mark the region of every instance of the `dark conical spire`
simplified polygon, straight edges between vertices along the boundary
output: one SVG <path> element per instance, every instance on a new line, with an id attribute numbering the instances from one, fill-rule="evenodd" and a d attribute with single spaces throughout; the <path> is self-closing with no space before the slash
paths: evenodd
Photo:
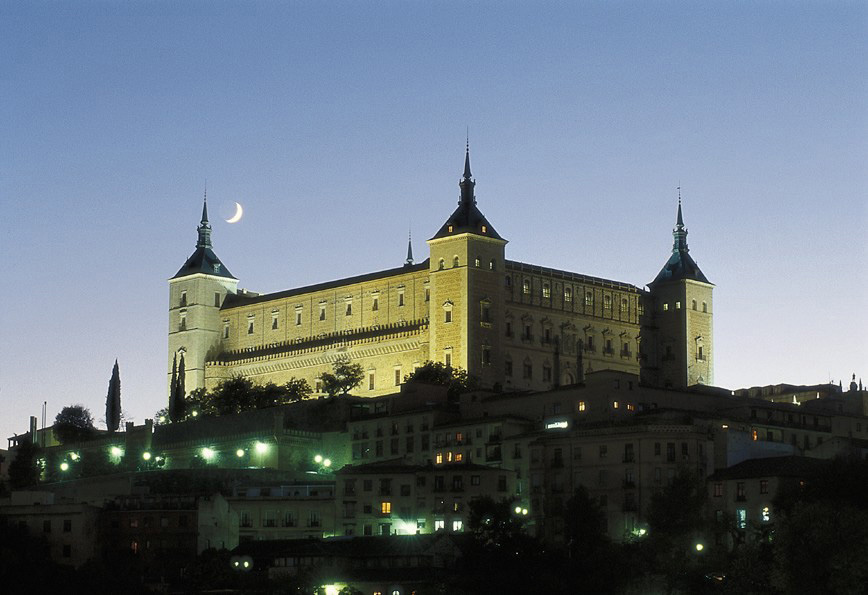
<path id="1" fill-rule="evenodd" d="M 211 241 L 210 237 L 211 233 L 211 228 L 208 220 L 207 207 L 207 189 L 204 194 L 203 203 L 202 218 L 197 229 L 198 235 L 197 248 L 211 248 Z"/>
<path id="2" fill-rule="evenodd" d="M 472 233 L 500 240 L 502 239 L 493 228 L 478 208 L 474 191 L 475 185 L 470 168 L 469 145 L 468 140 L 465 153 L 464 173 L 459 184 L 461 191 L 458 206 L 447 221 L 434 236 L 432 240 L 452 235 L 467 233 Z"/>
<path id="3" fill-rule="evenodd" d="M 676 221 L 676 225 L 673 231 L 673 247 L 671 256 L 650 286 L 659 282 L 687 279 L 710 283 L 689 254 L 689 250 L 687 242 L 687 230 L 684 224 L 681 200 L 681 190 L 679 185 L 678 190 L 678 205 Z"/>
<path id="4" fill-rule="evenodd" d="M 682 211 L 680 185 L 678 189 L 679 193 L 676 226 L 673 230 L 674 243 L 673 248 L 673 252 L 690 252 L 687 243 L 687 231 L 684 225 Z"/>
<path id="5" fill-rule="evenodd" d="M 173 278 L 178 278 L 197 273 L 201 273 L 234 279 L 230 272 L 225 268 L 220 260 L 212 250 L 211 235 L 212 230 L 208 219 L 207 206 L 207 188 L 203 198 L 202 218 L 197 228 L 198 235 L 195 252 L 189 258 Z"/>
<path id="6" fill-rule="evenodd" d="M 412 236 L 410 231 L 408 234 L 408 240 L 407 257 L 405 263 L 408 266 L 414 264 L 414 260 L 412 250 Z"/>
<path id="7" fill-rule="evenodd" d="M 469 147 L 469 141 L 468 139 L 466 147 L 464 170 L 463 177 L 459 185 L 461 189 L 461 196 L 459 204 L 475 204 L 476 201 L 474 193 L 475 181 L 472 180 L 472 176 L 470 164 Z"/>

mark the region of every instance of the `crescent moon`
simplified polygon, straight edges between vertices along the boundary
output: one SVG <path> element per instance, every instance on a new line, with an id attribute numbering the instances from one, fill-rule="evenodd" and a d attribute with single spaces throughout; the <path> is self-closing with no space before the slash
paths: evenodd
<path id="1" fill-rule="evenodd" d="M 235 202 L 236 207 L 236 211 L 234 215 L 230 218 L 225 221 L 228 223 L 235 223 L 239 221 L 242 217 L 243 213 L 243 209 L 240 203 Z"/>

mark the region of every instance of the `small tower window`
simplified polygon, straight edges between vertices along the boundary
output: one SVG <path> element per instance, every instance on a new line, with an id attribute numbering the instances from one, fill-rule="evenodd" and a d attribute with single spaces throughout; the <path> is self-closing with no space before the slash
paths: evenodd
<path id="1" fill-rule="evenodd" d="M 223 338 L 228 340 L 229 336 L 229 331 L 230 329 L 228 320 L 224 320 L 223 323 Z"/>
<path id="2" fill-rule="evenodd" d="M 179 303 L 179 307 L 183 307 L 187 306 L 187 291 L 185 290 L 181 292 Z"/>
<path id="3" fill-rule="evenodd" d="M 458 267 L 459 265 L 459 258 L 456 254 L 456 256 L 454 256 L 452 266 L 454 267 Z"/>
<path id="4" fill-rule="evenodd" d="M 491 365 L 491 346 L 482 346 L 482 364 L 488 366 L 486 365 Z"/>
<path id="5" fill-rule="evenodd" d="M 445 267 L 445 261 L 442 257 L 440 260 L 439 258 L 439 270 L 443 270 Z"/>
<path id="6" fill-rule="evenodd" d="M 479 257 L 476 257 L 475 260 L 475 267 L 478 268 L 481 266 L 481 261 Z"/>
<path id="7" fill-rule="evenodd" d="M 691 301 L 691 309 L 695 311 L 697 310 L 697 302 L 695 299 Z"/>
<path id="8" fill-rule="evenodd" d="M 425 300 L 426 302 L 430 301 L 430 289 L 429 287 L 425 287 Z"/>
<path id="9" fill-rule="evenodd" d="M 493 259 L 491 259 L 489 263 L 489 270 L 494 271 L 496 268 L 496 261 Z"/>
<path id="10" fill-rule="evenodd" d="M 703 313 L 707 313 L 707 304 L 706 302 L 702 302 L 702 311 Z"/>
<path id="11" fill-rule="evenodd" d="M 179 326 L 178 330 L 181 331 L 185 331 L 187 326 L 187 316 L 186 312 L 180 312 Z"/>
<path id="12" fill-rule="evenodd" d="M 487 227 L 486 225 L 482 225 L 481 228 L 482 234 L 487 233 Z"/>
<path id="13" fill-rule="evenodd" d="M 698 346 L 697 359 L 700 360 L 704 360 L 704 357 L 703 346 L 699 345 L 701 346 Z"/>
<path id="14" fill-rule="evenodd" d="M 221 305 L 221 295 L 219 292 L 215 292 L 214 297 L 214 306 L 219 308 Z"/>

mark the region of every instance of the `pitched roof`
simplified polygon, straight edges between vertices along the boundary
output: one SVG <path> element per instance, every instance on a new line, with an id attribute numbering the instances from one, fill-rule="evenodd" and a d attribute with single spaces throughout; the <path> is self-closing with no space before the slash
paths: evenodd
<path id="1" fill-rule="evenodd" d="M 438 231 L 431 239 L 437 239 L 465 233 L 471 233 L 500 240 L 504 239 L 494 229 L 476 205 L 476 198 L 474 192 L 475 182 L 472 178 L 470 167 L 469 145 L 465 157 L 465 165 L 463 177 L 459 185 L 461 189 L 461 195 L 457 208 Z"/>
<path id="2" fill-rule="evenodd" d="M 699 268 L 697 264 L 689 254 L 689 249 L 687 243 L 687 230 L 684 226 L 680 198 L 679 199 L 676 226 L 673 230 L 674 241 L 672 254 L 654 280 L 648 286 L 652 286 L 657 283 L 689 279 L 711 284 Z"/>
<path id="3" fill-rule="evenodd" d="M 203 209 L 200 224 L 197 228 L 198 237 L 195 251 L 172 278 L 178 278 L 196 274 L 205 274 L 232 279 L 236 279 L 223 264 L 213 251 L 210 238 L 211 228 L 208 220 L 207 207 L 207 197 L 203 202 Z"/>

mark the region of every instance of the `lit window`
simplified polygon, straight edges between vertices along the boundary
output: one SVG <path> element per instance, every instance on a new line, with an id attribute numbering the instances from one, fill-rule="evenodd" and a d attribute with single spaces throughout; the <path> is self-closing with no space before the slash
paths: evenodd
<path id="1" fill-rule="evenodd" d="M 496 267 L 496 263 L 494 259 L 491 259 L 489 263 L 489 270 L 494 271 Z"/>
<path id="2" fill-rule="evenodd" d="M 448 232 L 452 233 L 451 232 L 453 231 L 453 227 L 454 226 L 450 225 L 448 227 Z"/>
<path id="3" fill-rule="evenodd" d="M 463 453 L 456 453 L 454 458 L 455 462 L 462 462 L 463 460 Z"/>
<path id="4" fill-rule="evenodd" d="M 681 309 L 681 303 L 680 301 L 676 301 L 675 304 L 675 308 L 677 309 Z"/>
<path id="5" fill-rule="evenodd" d="M 437 452 L 435 456 L 435 463 L 438 464 L 442 464 L 443 462 L 443 453 L 441 452 Z"/>
<path id="6" fill-rule="evenodd" d="M 382 501 L 384 502 L 381 502 L 381 508 L 380 510 L 381 514 L 391 514 L 391 502 L 386 501 Z"/>
<path id="7" fill-rule="evenodd" d="M 584 412 L 586 409 L 586 402 L 584 401 L 580 401 L 578 404 L 578 411 L 580 412 Z"/>
<path id="8" fill-rule="evenodd" d="M 530 294 L 531 284 L 529 280 L 524 280 L 523 283 L 523 293 L 526 294 Z"/>
<path id="9" fill-rule="evenodd" d="M 571 302 L 572 300 L 572 289 L 568 287 L 567 286 L 564 290 L 564 298 L 565 302 Z"/>
<path id="10" fill-rule="evenodd" d="M 463 522 L 460 520 L 454 520 L 452 524 L 452 528 L 453 532 L 461 532 L 463 529 Z"/>
<path id="11" fill-rule="evenodd" d="M 770 520 L 770 509 L 768 506 L 764 506 L 766 507 L 763 507 L 761 513 L 761 517 L 763 522 L 769 522 Z"/>
<path id="12" fill-rule="evenodd" d="M 543 285 L 542 294 L 544 298 L 550 298 L 551 296 L 550 286 L 548 284 L 544 284 L 546 285 Z"/>
<path id="13" fill-rule="evenodd" d="M 737 529 L 745 529 L 747 525 L 747 518 L 746 509 L 737 509 L 736 519 L 737 521 Z"/>
<path id="14" fill-rule="evenodd" d="M 614 409 L 618 409 L 619 407 L 619 402 L 617 401 L 613 401 L 613 407 Z"/>
<path id="15" fill-rule="evenodd" d="M 593 294 L 592 292 L 588 291 L 585 295 L 585 305 L 588 306 L 593 306 L 594 301 Z"/>
<path id="16" fill-rule="evenodd" d="M 669 309 L 669 305 L 668 303 L 664 303 L 663 306 L 663 311 L 668 311 Z"/>
<path id="17" fill-rule="evenodd" d="M 439 530 L 443 530 L 445 527 L 445 521 L 441 519 L 442 520 L 435 520 L 434 523 L 434 528 L 435 532 Z"/>
<path id="18" fill-rule="evenodd" d="M 752 440 L 754 441 L 758 441 L 758 433 L 757 429 L 752 429 L 751 432 Z"/>
<path id="19" fill-rule="evenodd" d="M 607 295 L 605 296 L 604 297 L 604 309 L 611 309 L 611 296 Z"/>
<path id="20" fill-rule="evenodd" d="M 476 257 L 475 260 L 475 267 L 478 268 L 481 266 L 481 261 L 479 257 Z"/>
<path id="21" fill-rule="evenodd" d="M 487 227 L 486 225 L 482 225 L 481 228 L 482 233 L 487 233 Z"/>

